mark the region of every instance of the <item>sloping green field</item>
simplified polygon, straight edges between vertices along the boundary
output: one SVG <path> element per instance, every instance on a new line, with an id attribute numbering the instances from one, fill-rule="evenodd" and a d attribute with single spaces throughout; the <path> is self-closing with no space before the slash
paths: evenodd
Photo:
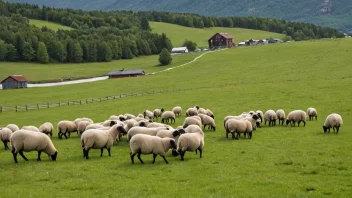
<path id="1" fill-rule="evenodd" d="M 182 45 L 185 40 L 190 40 L 197 43 L 201 47 L 208 47 L 208 39 L 216 33 L 220 32 L 229 33 L 234 37 L 234 42 L 238 43 L 244 40 L 255 39 L 264 39 L 272 37 L 273 38 L 277 38 L 281 39 L 285 37 L 285 35 L 276 33 L 257 30 L 253 30 L 240 28 L 225 28 L 219 27 L 199 29 L 200 28 L 191 28 L 178 25 L 171 24 L 159 22 L 149 22 L 153 32 L 160 33 L 165 33 L 171 40 L 174 46 L 178 46 Z"/>
<path id="2" fill-rule="evenodd" d="M 165 72 L 145 77 L 119 79 L 76 85 L 45 88 L 0 91 L 0 105 L 32 104 L 98 97 L 130 92 L 160 90 L 158 89 L 175 90 L 189 88 L 193 90 L 134 97 L 97 103 L 23 112 L 5 112 L 0 115 L 0 126 L 15 122 L 19 125 L 37 125 L 49 121 L 55 125 L 62 119 L 72 120 L 78 117 L 90 117 L 97 123 L 108 119 L 112 114 L 131 113 L 136 114 L 162 107 L 168 110 L 179 104 L 184 110 L 195 105 L 214 110 L 217 132 L 205 131 L 205 145 L 202 160 L 194 153 L 186 153 L 184 162 L 168 153 L 167 158 L 170 164 L 165 164 L 161 157 L 157 157 L 156 163 L 152 165 L 152 155 L 141 156 L 146 164 L 142 165 L 135 159 L 136 164 L 132 165 L 129 156 L 129 146 L 125 141 L 117 143 L 112 149 L 112 157 L 107 157 L 107 152 L 100 158 L 100 150 L 90 151 L 90 160 L 83 159 L 78 136 L 73 133 L 70 140 L 58 140 L 56 129 L 54 133 L 53 141 L 59 153 L 57 162 L 50 162 L 43 154 L 41 162 L 36 162 L 36 152 L 24 153 L 31 160 L 27 163 L 19 157 L 19 165 L 14 165 L 11 153 L 0 148 L 0 184 L 3 188 L 2 195 L 7 197 L 20 196 L 30 197 L 39 196 L 72 197 L 76 196 L 93 197 L 240 197 L 351 197 L 352 164 L 351 145 L 352 102 L 351 97 L 352 69 L 350 65 L 352 40 L 340 39 L 231 49 L 207 54 L 192 64 Z M 306 110 L 310 106 L 317 108 L 319 114 L 318 121 L 308 121 L 306 127 L 265 126 L 255 131 L 252 140 L 242 139 L 237 141 L 227 140 L 222 126 L 224 117 L 228 115 L 237 115 L 244 111 L 255 110 L 284 109 L 287 115 L 289 111 L 296 109 Z M 334 112 L 338 113 L 344 118 L 344 123 L 339 134 L 324 134 L 322 128 L 326 116 Z M 177 118 L 175 126 L 182 125 L 184 118 L 184 111 L 181 118 Z"/>
<path id="3" fill-rule="evenodd" d="M 44 26 L 46 26 L 48 28 L 56 31 L 60 29 L 65 30 L 73 30 L 73 28 L 66 26 L 56 23 L 42 20 L 30 19 L 29 18 L 29 23 L 36 26 L 40 28 Z"/>

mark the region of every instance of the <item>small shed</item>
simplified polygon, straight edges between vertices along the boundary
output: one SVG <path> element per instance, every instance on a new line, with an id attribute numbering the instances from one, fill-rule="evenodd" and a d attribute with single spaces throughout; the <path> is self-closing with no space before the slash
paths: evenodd
<path id="1" fill-rule="evenodd" d="M 2 89 L 14 89 L 23 88 L 27 88 L 27 85 L 28 81 L 24 76 L 20 75 L 11 75 L 13 76 L 9 76 L 6 78 L 1 82 L 2 86 Z"/>
<path id="2" fill-rule="evenodd" d="M 233 42 L 233 38 L 230 34 L 226 33 L 217 33 L 211 37 L 208 41 L 209 47 L 211 49 L 215 48 L 224 47 L 230 48 L 235 46 L 235 43 Z"/>
<path id="3" fill-rule="evenodd" d="M 171 54 L 172 53 L 188 53 L 189 51 L 187 47 L 178 47 L 176 48 L 172 48 Z"/>
<path id="4" fill-rule="evenodd" d="M 134 77 L 142 75 L 145 75 L 145 73 L 143 69 L 130 70 L 126 70 L 122 69 L 117 71 L 112 71 L 108 73 L 109 78 L 117 78 L 130 77 Z"/>

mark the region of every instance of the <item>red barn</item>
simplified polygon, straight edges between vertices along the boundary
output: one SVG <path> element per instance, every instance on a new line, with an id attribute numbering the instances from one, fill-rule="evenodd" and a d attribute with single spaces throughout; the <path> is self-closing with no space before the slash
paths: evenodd
<path id="1" fill-rule="evenodd" d="M 208 40 L 209 48 L 210 49 L 221 47 L 225 47 L 230 48 L 235 46 L 235 43 L 233 42 L 233 38 L 230 34 L 226 33 L 217 33 L 214 35 Z"/>
<path id="2" fill-rule="evenodd" d="M 2 89 L 12 89 L 23 88 L 27 88 L 27 86 L 28 80 L 24 77 L 21 75 L 11 75 L 13 76 L 9 76 L 6 78 L 1 82 L 2 86 Z"/>

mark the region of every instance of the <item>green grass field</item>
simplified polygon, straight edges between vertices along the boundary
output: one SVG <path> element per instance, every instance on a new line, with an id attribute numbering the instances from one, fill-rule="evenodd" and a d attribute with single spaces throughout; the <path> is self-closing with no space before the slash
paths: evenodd
<path id="1" fill-rule="evenodd" d="M 33 19 L 29 19 L 29 23 L 36 26 L 40 28 L 44 26 L 46 26 L 48 28 L 56 31 L 60 29 L 65 30 L 73 30 L 73 28 L 66 26 L 56 23 L 47 21 Z"/>
<path id="2" fill-rule="evenodd" d="M 83 77 L 92 77 L 106 75 L 111 71 L 119 70 L 123 68 L 126 69 L 144 69 L 146 73 L 158 71 L 165 69 L 169 67 L 177 66 L 183 64 L 192 60 L 196 57 L 200 55 L 199 53 L 194 53 L 190 54 L 173 56 L 173 61 L 171 65 L 165 66 L 159 66 L 158 55 L 148 56 L 139 57 L 134 59 L 128 60 L 119 60 L 110 62 L 96 63 L 68 64 L 59 64 L 61 63 L 53 64 L 49 64 L 45 65 L 36 63 L 10 62 L 4 62 L 0 63 L 0 69 L 1 71 L 0 78 L 3 79 L 9 75 L 20 74 L 24 76 L 31 81 L 36 81 L 57 79 L 66 78 L 69 76 L 72 78 Z"/>
<path id="3" fill-rule="evenodd" d="M 39 196 L 72 197 L 76 196 L 91 197 L 168 197 L 346 197 L 351 197 L 352 162 L 351 125 L 352 120 L 351 79 L 352 68 L 348 65 L 352 59 L 350 55 L 352 40 L 342 39 L 341 40 L 315 41 L 232 49 L 207 54 L 192 64 L 155 75 L 138 78 L 117 79 L 108 81 L 58 87 L 0 91 L 0 105 L 8 105 L 78 99 L 111 95 L 123 92 L 145 91 L 167 89 L 194 88 L 192 91 L 168 93 L 128 98 L 84 105 L 70 106 L 26 112 L 7 112 L 0 114 L 0 126 L 15 122 L 19 125 L 39 125 L 47 121 L 57 124 L 59 120 L 67 119 L 72 120 L 78 117 L 89 117 L 98 122 L 106 120 L 112 114 L 130 113 L 137 114 L 147 109 L 151 110 L 163 107 L 168 110 L 177 105 L 183 106 L 184 111 L 189 107 L 196 105 L 213 110 L 217 126 L 216 132 L 205 130 L 205 145 L 202 160 L 194 153 L 186 153 L 184 162 L 168 153 L 167 158 L 170 164 L 165 164 L 161 157 L 157 157 L 156 164 L 152 164 L 152 155 L 141 156 L 146 164 L 142 165 L 135 159 L 136 164 L 132 165 L 129 158 L 129 146 L 125 141 L 117 143 L 112 149 L 112 157 L 107 157 L 107 151 L 101 159 L 99 150 L 90 151 L 90 160 L 83 159 L 78 136 L 73 133 L 70 140 L 58 140 L 56 130 L 53 141 L 59 153 L 57 162 L 50 162 L 44 154 L 41 162 L 36 162 L 36 152 L 24 153 L 31 160 L 25 163 L 20 156 L 18 166 L 13 163 L 12 154 L 0 147 L 0 168 L 2 195 L 8 197 L 21 196 L 30 197 Z M 296 109 L 306 110 L 310 106 L 317 108 L 319 114 L 318 121 L 307 121 L 307 127 L 265 126 L 255 131 L 252 140 L 242 139 L 238 141 L 227 140 L 222 125 L 223 118 L 228 115 L 237 115 L 244 111 L 255 110 L 284 109 L 287 115 L 289 111 Z M 344 118 L 344 123 L 339 134 L 324 134 L 322 128 L 326 116 L 334 112 L 339 113 Z M 184 112 L 182 117 L 177 119 L 175 126 L 182 125 L 184 118 Z"/>
<path id="4" fill-rule="evenodd" d="M 253 39 L 264 39 L 272 37 L 273 38 L 279 38 L 281 39 L 285 37 L 285 35 L 276 33 L 257 30 L 253 30 L 240 28 L 223 28 L 219 27 L 199 29 L 197 28 L 190 28 L 178 25 L 171 24 L 158 22 L 149 22 L 153 32 L 160 33 L 165 33 L 171 40 L 174 46 L 178 46 L 182 45 L 185 40 L 190 40 L 197 43 L 199 47 L 208 47 L 208 39 L 216 33 L 219 32 L 225 32 L 231 34 L 234 38 L 234 42 L 238 43 L 244 40 Z"/>

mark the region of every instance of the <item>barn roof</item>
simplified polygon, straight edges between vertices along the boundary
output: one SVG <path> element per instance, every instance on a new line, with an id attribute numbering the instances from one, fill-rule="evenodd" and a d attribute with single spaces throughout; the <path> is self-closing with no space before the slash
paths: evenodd
<path id="1" fill-rule="evenodd" d="M 15 80 L 15 81 L 22 82 L 28 82 L 28 81 L 24 76 L 20 75 L 11 75 L 13 76 L 9 76 L 2 81 L 0 82 L 2 83 L 8 79 L 11 78 Z"/>
<path id="2" fill-rule="evenodd" d="M 112 71 L 108 73 L 109 77 L 111 75 L 126 75 L 141 74 L 145 74 L 144 70 L 142 69 L 131 70 L 127 70 L 121 69 L 123 70 L 113 71 Z"/>
<path id="3" fill-rule="evenodd" d="M 226 33 L 218 33 L 225 38 L 230 39 L 234 38 L 230 35 L 231 34 Z"/>

